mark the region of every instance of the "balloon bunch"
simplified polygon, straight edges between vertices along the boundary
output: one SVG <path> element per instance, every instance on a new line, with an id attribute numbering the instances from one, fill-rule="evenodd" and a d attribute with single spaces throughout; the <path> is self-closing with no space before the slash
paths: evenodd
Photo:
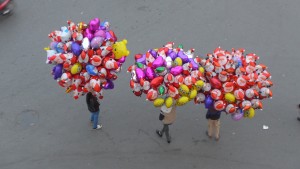
<path id="1" fill-rule="evenodd" d="M 131 74 L 130 86 L 136 96 L 140 96 L 145 92 L 147 100 L 152 101 L 155 107 L 162 107 L 169 108 L 173 105 L 181 106 L 194 99 L 205 84 L 204 69 L 203 67 L 199 66 L 201 59 L 198 57 L 194 57 L 194 48 L 185 52 L 181 44 L 176 48 L 173 47 L 175 43 L 170 42 L 160 48 L 148 50 L 145 54 L 135 54 L 135 64 L 130 66 L 128 70 Z"/>
<path id="2" fill-rule="evenodd" d="M 210 83 L 210 87 L 204 91 L 206 97 L 204 101 L 206 109 L 213 106 L 217 111 L 225 111 L 231 115 L 234 120 L 239 120 L 243 117 L 252 118 L 255 114 L 255 109 L 262 109 L 263 105 L 261 101 L 263 99 L 272 97 L 272 91 L 269 89 L 273 84 L 271 80 L 271 74 L 267 71 L 267 67 L 265 65 L 256 63 L 259 58 L 257 55 L 252 53 L 248 54 L 244 54 L 245 50 L 241 49 L 236 50 L 234 49 L 230 52 L 217 47 L 212 54 L 208 54 L 206 59 L 201 60 L 201 64 L 205 69 L 205 76 Z"/>
<path id="3" fill-rule="evenodd" d="M 73 95 L 74 99 L 78 99 L 79 96 L 91 91 L 97 98 L 101 99 L 103 98 L 102 89 L 113 89 L 114 85 L 113 80 L 117 79 L 116 73 L 121 72 L 121 67 L 129 53 L 126 46 L 127 42 L 125 39 L 117 43 L 117 38 L 112 30 L 110 30 L 110 24 L 106 21 L 102 22 L 97 18 L 93 18 L 87 25 L 83 22 L 76 24 L 72 21 L 68 21 L 68 26 L 64 26 L 59 30 L 54 31 L 49 34 L 49 37 L 52 41 L 49 47 L 45 48 L 47 52 L 47 59 L 46 63 L 55 65 L 52 70 L 53 79 L 57 80 L 59 85 L 65 88 L 67 93 L 73 91 Z"/>

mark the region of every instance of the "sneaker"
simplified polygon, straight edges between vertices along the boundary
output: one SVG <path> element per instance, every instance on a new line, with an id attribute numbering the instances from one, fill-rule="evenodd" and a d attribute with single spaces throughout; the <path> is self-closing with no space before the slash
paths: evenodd
<path id="1" fill-rule="evenodd" d="M 300 117 L 297 117 L 297 120 L 300 121 Z"/>
<path id="2" fill-rule="evenodd" d="M 160 137 L 162 137 L 162 135 L 161 131 L 157 130 L 156 129 L 156 134 Z"/>
<path id="3" fill-rule="evenodd" d="M 97 128 L 93 128 L 97 130 L 102 128 L 102 125 L 97 125 Z"/>
<path id="4" fill-rule="evenodd" d="M 209 136 L 208 131 L 205 132 L 207 136 L 208 136 L 211 140 L 212 136 Z"/>

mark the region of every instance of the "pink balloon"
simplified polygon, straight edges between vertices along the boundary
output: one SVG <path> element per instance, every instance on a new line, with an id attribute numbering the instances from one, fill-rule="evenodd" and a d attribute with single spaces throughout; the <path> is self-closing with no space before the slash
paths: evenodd
<path id="1" fill-rule="evenodd" d="M 154 71 L 151 67 L 147 67 L 146 70 L 146 76 L 149 78 L 147 79 L 153 80 L 151 79 L 155 78 L 155 72 Z"/>
<path id="2" fill-rule="evenodd" d="M 178 66 L 171 68 L 170 73 L 175 76 L 176 76 L 182 73 L 183 69 L 182 66 Z"/>
<path id="3" fill-rule="evenodd" d="M 143 70 L 139 68 L 135 68 L 137 69 L 135 70 L 136 72 L 138 82 L 139 80 L 140 82 L 140 80 L 145 78 L 145 74 Z"/>
<path id="4" fill-rule="evenodd" d="M 91 41 L 92 40 L 94 36 L 91 30 L 87 28 L 88 29 L 85 29 L 84 33 L 84 37 L 86 37 Z"/>
<path id="5" fill-rule="evenodd" d="M 95 18 L 91 20 L 89 24 L 89 29 L 93 31 L 99 30 L 98 29 L 100 25 L 100 19 L 99 18 Z"/>
<path id="6" fill-rule="evenodd" d="M 124 57 L 119 58 L 121 59 L 115 60 L 120 63 L 124 63 L 126 61 L 126 57 L 122 56 Z"/>
<path id="7" fill-rule="evenodd" d="M 222 87 L 222 84 L 219 79 L 218 79 L 214 77 L 210 79 L 211 86 L 214 88 L 219 89 Z"/>
<path id="8" fill-rule="evenodd" d="M 97 30 L 94 34 L 95 37 L 99 37 L 106 38 L 106 32 L 103 30 Z"/>
<path id="9" fill-rule="evenodd" d="M 163 66 L 164 62 L 164 58 L 163 60 L 162 56 L 159 56 L 153 61 L 152 66 L 154 69 L 158 67 Z"/>

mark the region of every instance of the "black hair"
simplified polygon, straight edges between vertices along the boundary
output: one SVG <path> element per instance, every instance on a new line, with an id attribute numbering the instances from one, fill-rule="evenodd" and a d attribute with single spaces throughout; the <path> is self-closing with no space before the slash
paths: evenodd
<path id="1" fill-rule="evenodd" d="M 298 108 L 300 108 L 300 104 L 299 103 Z"/>

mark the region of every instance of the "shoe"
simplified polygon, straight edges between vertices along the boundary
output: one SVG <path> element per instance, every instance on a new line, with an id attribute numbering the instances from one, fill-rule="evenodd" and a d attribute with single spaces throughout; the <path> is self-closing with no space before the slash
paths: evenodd
<path id="1" fill-rule="evenodd" d="M 208 131 L 205 132 L 207 136 L 211 139 L 212 139 L 212 136 L 209 136 Z"/>
<path id="2" fill-rule="evenodd" d="M 300 117 L 297 117 L 297 120 L 300 121 Z"/>
<path id="3" fill-rule="evenodd" d="M 170 145 L 171 141 L 171 137 L 169 137 L 168 139 L 167 137 L 167 141 Z"/>
<path id="4" fill-rule="evenodd" d="M 102 128 L 102 125 L 97 125 L 97 128 L 93 128 L 97 130 L 98 130 Z"/>
<path id="5" fill-rule="evenodd" d="M 160 137 L 162 137 L 162 135 L 161 131 L 157 130 L 156 131 L 157 135 Z"/>

